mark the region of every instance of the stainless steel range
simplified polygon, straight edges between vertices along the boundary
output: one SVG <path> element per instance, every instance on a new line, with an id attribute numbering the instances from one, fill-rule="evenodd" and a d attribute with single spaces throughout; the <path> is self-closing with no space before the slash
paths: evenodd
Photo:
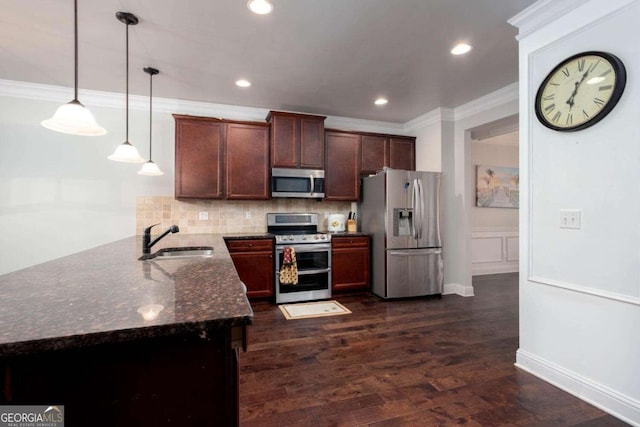
<path id="1" fill-rule="evenodd" d="M 318 223 L 318 215 L 314 213 L 267 213 L 267 231 L 275 236 L 276 244 L 275 274 L 276 292 L 276 303 L 282 303 L 326 299 L 331 297 L 331 236 L 326 233 L 319 233 L 317 229 Z"/>

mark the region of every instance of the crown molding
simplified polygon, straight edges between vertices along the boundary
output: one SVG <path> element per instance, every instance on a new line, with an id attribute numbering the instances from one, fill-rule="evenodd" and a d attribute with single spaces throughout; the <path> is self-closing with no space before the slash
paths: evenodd
<path id="1" fill-rule="evenodd" d="M 390 122 L 361 119 L 350 118 L 338 116 L 327 116 L 325 123 L 325 128 L 331 128 L 345 130 L 367 132 L 388 134 L 401 135 L 405 135 L 407 134 L 405 126 L 401 123 Z"/>
<path id="2" fill-rule="evenodd" d="M 520 40 L 530 34 L 545 26 L 566 14 L 566 13 L 579 7 L 585 4 L 585 0 L 565 0 L 561 1 L 553 0 L 540 0 L 535 3 L 507 21 L 511 25 L 519 29 L 516 39 Z"/>
<path id="3" fill-rule="evenodd" d="M 455 121 L 463 119 L 485 111 L 519 99 L 519 86 L 518 81 L 507 86 L 455 108 L 454 113 Z"/>
<path id="4" fill-rule="evenodd" d="M 326 127 L 357 131 L 392 134 L 407 135 L 422 127 L 442 122 L 453 122 L 514 100 L 518 100 L 518 84 L 517 82 L 454 109 L 448 108 L 438 108 L 405 123 L 400 123 L 360 119 L 336 116 L 327 116 Z M 163 98 L 153 98 L 154 111 L 158 112 L 216 117 L 235 120 L 264 121 L 270 109 Z M 70 101 L 73 97 L 73 88 L 67 87 L 0 79 L 0 96 L 3 96 L 52 102 L 62 104 Z M 125 94 L 79 89 L 79 98 L 82 103 L 90 107 L 123 108 L 125 101 Z M 129 110 L 147 111 L 149 101 L 147 96 L 129 95 Z"/>
<path id="5" fill-rule="evenodd" d="M 447 108 L 438 108 L 415 118 L 405 123 L 404 126 L 406 133 L 414 132 L 418 129 L 428 126 L 440 123 L 443 121 L 454 121 L 455 117 L 453 109 Z"/>
<path id="6" fill-rule="evenodd" d="M 163 98 L 154 97 L 153 102 L 154 112 L 175 114 L 196 115 L 236 120 L 257 121 L 265 122 L 269 109 Z M 68 102 L 73 99 L 73 88 L 66 87 L 0 79 L 0 96 L 4 96 L 42 101 L 53 102 L 60 104 Z M 401 123 L 368 120 L 334 116 L 328 116 L 325 122 L 327 127 L 358 131 L 393 134 L 406 134 L 405 126 Z M 121 109 L 125 106 L 125 94 L 79 89 L 79 100 L 88 107 L 101 107 Z M 148 96 L 129 95 L 129 110 L 147 111 L 149 107 L 149 100 Z"/>

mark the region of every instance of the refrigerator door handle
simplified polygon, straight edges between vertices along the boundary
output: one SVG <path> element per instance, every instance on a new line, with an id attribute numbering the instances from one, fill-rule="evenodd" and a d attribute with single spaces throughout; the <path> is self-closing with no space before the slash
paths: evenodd
<path id="1" fill-rule="evenodd" d="M 414 239 L 418 240 L 419 239 L 418 235 L 420 231 L 419 229 L 420 213 L 420 206 L 419 202 L 420 198 L 418 186 L 418 180 L 414 178 L 413 183 L 413 191 L 411 197 L 411 207 L 413 210 L 413 218 L 411 222 L 411 233 Z"/>
<path id="2" fill-rule="evenodd" d="M 420 206 L 419 225 L 418 239 L 422 239 L 423 237 L 424 225 L 424 195 L 421 180 L 416 180 L 418 185 L 419 203 Z"/>

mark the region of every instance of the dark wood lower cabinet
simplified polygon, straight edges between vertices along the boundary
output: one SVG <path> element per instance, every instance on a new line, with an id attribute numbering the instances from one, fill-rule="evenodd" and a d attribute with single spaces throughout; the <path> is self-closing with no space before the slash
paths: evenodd
<path id="1" fill-rule="evenodd" d="M 5 358 L 0 359 L 0 375 L 4 386 L 0 404 L 17 404 L 64 405 L 66 426 L 162 426 L 169 425 L 184 426 L 238 426 L 238 351 L 233 345 L 232 328 L 198 330 L 186 335 L 141 339 L 137 341 L 102 345 Z"/>
<path id="2" fill-rule="evenodd" d="M 332 241 L 332 290 L 336 291 L 343 290 L 366 290 L 370 288 L 370 238 L 367 236 L 337 237 L 333 236 Z"/>
<path id="3" fill-rule="evenodd" d="M 251 298 L 262 297 L 271 297 L 274 293 L 275 272 L 274 271 L 274 243 L 272 239 L 257 239 L 253 240 L 241 239 L 227 239 L 226 243 L 235 267 L 240 278 L 247 287 L 247 297 Z"/>

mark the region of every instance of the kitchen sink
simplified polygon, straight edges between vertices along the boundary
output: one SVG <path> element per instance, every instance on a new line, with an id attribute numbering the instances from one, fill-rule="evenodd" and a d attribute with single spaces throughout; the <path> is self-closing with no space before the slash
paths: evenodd
<path id="1" fill-rule="evenodd" d="M 172 259 L 195 258 L 209 258 L 213 256 L 214 248 L 209 246 L 200 246 L 198 247 L 183 247 L 167 248 L 161 249 L 152 254 L 145 254 L 140 257 L 139 260 L 163 260 Z"/>

